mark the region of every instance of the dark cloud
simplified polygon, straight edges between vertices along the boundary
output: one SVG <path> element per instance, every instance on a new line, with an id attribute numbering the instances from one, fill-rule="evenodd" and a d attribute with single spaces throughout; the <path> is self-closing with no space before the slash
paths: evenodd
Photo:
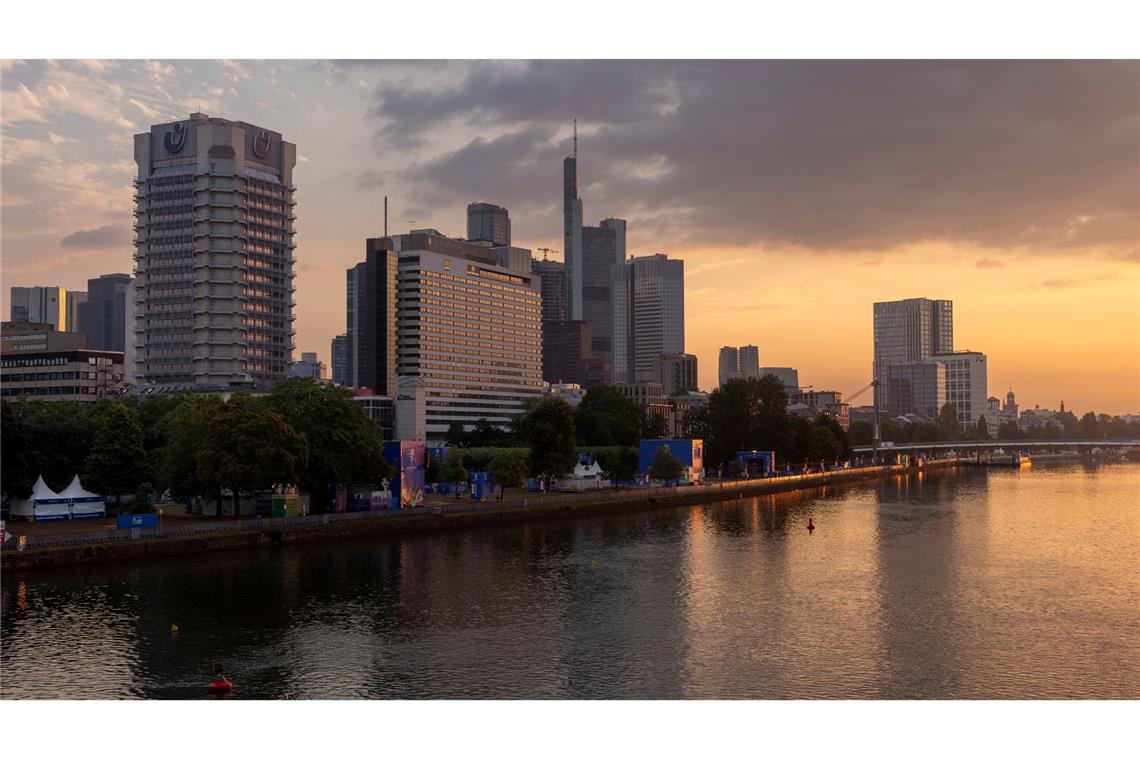
<path id="1" fill-rule="evenodd" d="M 1054 279 L 1046 280 L 1041 283 L 1042 288 L 1059 289 L 1079 287 L 1096 282 L 1114 279 L 1118 276 L 1115 274 L 1104 274 L 1095 276 L 1063 279 Z"/>
<path id="2" fill-rule="evenodd" d="M 132 242 L 130 229 L 121 225 L 107 225 L 94 229 L 77 231 L 66 236 L 60 242 L 61 247 L 69 248 L 92 249 L 121 248 L 130 246 Z"/>
<path id="3" fill-rule="evenodd" d="M 433 130 L 458 127 L 485 136 L 420 160 L 401 177 L 428 203 L 455 203 L 477 198 L 504 203 L 527 222 L 515 226 L 520 234 L 548 238 L 560 235 L 561 159 L 570 149 L 570 121 L 577 116 L 580 128 L 580 183 L 588 220 L 625 215 L 633 239 L 726 244 L 783 243 L 818 249 L 881 249 L 934 238 L 992 246 L 1057 248 L 1095 245 L 1133 250 L 1140 235 L 1136 171 L 1140 163 L 1140 62 L 949 62 L 547 61 L 472 63 L 457 86 L 381 86 L 371 109 L 379 145 L 431 153 Z"/>

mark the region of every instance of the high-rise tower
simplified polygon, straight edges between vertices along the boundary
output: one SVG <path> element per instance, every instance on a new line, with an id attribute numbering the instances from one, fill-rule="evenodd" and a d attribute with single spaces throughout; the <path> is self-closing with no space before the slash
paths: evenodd
<path id="1" fill-rule="evenodd" d="M 296 163 L 296 146 L 283 140 L 282 134 L 253 125 L 194 113 L 186 120 L 152 126 L 149 132 L 135 136 L 136 184 L 136 303 L 137 377 L 140 382 L 209 385 L 252 384 L 266 388 L 287 377 L 293 349 L 293 169 Z"/>

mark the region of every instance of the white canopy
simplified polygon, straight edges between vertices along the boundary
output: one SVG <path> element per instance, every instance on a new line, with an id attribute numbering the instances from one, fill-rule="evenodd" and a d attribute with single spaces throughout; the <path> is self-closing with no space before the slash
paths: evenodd
<path id="1" fill-rule="evenodd" d="M 580 462 L 575 465 L 573 476 L 579 478 L 591 478 L 602 473 L 602 469 L 596 459 L 589 465 L 584 465 Z"/>
<path id="2" fill-rule="evenodd" d="M 70 499 L 51 490 L 40 475 L 33 487 L 33 491 L 30 498 L 13 502 L 12 507 L 12 515 L 29 518 L 33 520 L 62 519 L 68 519 L 70 515 Z"/>
<path id="3" fill-rule="evenodd" d="M 82 487 L 77 473 L 68 487 L 60 493 L 60 497 L 68 499 L 71 503 L 71 511 L 72 517 L 101 516 L 105 511 L 105 497 L 88 491 Z"/>

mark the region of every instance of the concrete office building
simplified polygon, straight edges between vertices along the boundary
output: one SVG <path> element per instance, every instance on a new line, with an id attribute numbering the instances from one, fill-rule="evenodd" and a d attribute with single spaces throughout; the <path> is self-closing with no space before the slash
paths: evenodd
<path id="1" fill-rule="evenodd" d="M 23 287 L 13 286 L 10 290 L 10 318 L 11 322 L 46 324 L 50 324 L 55 331 L 68 331 L 67 312 L 67 289 L 54 286 L 45 286 Z"/>
<path id="2" fill-rule="evenodd" d="M 681 393 L 698 390 L 697 356 L 691 354 L 681 353 L 659 354 L 656 364 L 656 375 L 655 380 L 661 384 L 665 396 L 671 397 Z"/>
<path id="3" fill-rule="evenodd" d="M 278 133 L 254 125 L 193 113 L 187 120 L 151 126 L 149 132 L 135 136 L 136 184 L 136 301 L 137 375 L 139 382 L 269 387 L 287 376 L 293 349 L 294 210 L 292 176 L 297 150 Z"/>
<path id="4" fill-rule="evenodd" d="M 494 247 L 505 247 L 511 245 L 511 226 L 508 209 L 489 203 L 476 202 L 467 205 L 467 240 L 471 242 L 482 242 L 487 243 Z"/>
<path id="5" fill-rule="evenodd" d="M 575 135 L 573 155 L 565 157 L 563 182 L 564 198 L 564 251 L 566 264 L 568 320 L 588 322 L 591 329 L 591 351 L 595 359 L 608 361 L 615 370 L 619 361 L 614 354 L 614 303 L 613 292 L 616 275 L 626 257 L 626 221 L 607 217 L 596 227 L 584 225 L 582 199 L 578 196 L 577 173 L 577 140 Z"/>
<path id="6" fill-rule="evenodd" d="M 364 261 L 346 271 L 346 327 L 348 362 L 348 385 L 358 388 L 367 388 L 377 395 L 384 396 L 395 395 L 397 387 L 397 344 L 396 340 L 398 257 L 387 238 L 366 239 Z"/>
<path id="7" fill-rule="evenodd" d="M 880 381 L 874 390 L 880 410 L 890 407 L 889 390 L 885 382 L 885 368 L 888 364 L 925 361 L 935 354 L 953 352 L 953 314 L 952 301 L 914 298 L 896 301 L 874 303 L 873 308 L 873 377 Z"/>
<path id="8" fill-rule="evenodd" d="M 943 363 L 935 361 L 907 362 L 886 365 L 882 382 L 887 386 L 888 407 L 882 410 L 893 418 L 913 414 L 927 418 L 932 422 L 936 420 L 942 407 L 946 402 L 946 369 Z"/>
<path id="9" fill-rule="evenodd" d="M 100 350 L 125 351 L 126 347 L 128 294 L 131 289 L 132 279 L 129 274 L 115 273 L 88 280 L 88 288 L 85 301 L 78 306 L 78 331 L 86 333 L 89 348 Z"/>
<path id="10" fill-rule="evenodd" d="M 6 322 L 0 325 L 0 397 L 13 401 L 25 398 L 30 400 L 91 402 L 120 394 L 123 387 L 123 356 L 121 352 L 99 351 L 87 349 L 85 334 L 59 331 L 46 323 Z"/>
<path id="11" fill-rule="evenodd" d="M 976 427 L 979 417 L 987 416 L 989 409 L 987 383 L 987 359 L 984 353 L 969 350 L 932 354 L 930 359 L 945 365 L 945 402 L 953 405 L 957 411 L 959 424 L 963 428 Z"/>
<path id="12" fill-rule="evenodd" d="M 776 376 L 783 384 L 789 392 L 799 390 L 799 385 L 798 370 L 794 368 L 782 367 L 761 367 L 758 371 L 759 376 L 763 377 L 770 374 Z"/>
<path id="13" fill-rule="evenodd" d="M 729 379 L 740 379 L 757 378 L 761 376 L 759 365 L 759 351 L 757 346 L 750 345 L 739 347 L 725 346 L 720 349 L 719 357 L 718 378 L 719 385 L 724 385 Z"/>
<path id="14" fill-rule="evenodd" d="M 330 348 L 332 381 L 337 384 L 347 386 L 351 385 L 351 373 L 349 365 L 349 346 L 347 333 L 333 337 Z"/>
<path id="15" fill-rule="evenodd" d="M 630 258 L 618 268 L 613 295 L 614 330 L 613 335 L 613 359 L 614 379 L 619 382 L 634 382 L 651 381 L 657 379 L 657 360 L 661 355 L 685 353 L 684 316 L 684 260 L 670 259 L 664 254 L 658 254 Z"/>
<path id="16" fill-rule="evenodd" d="M 542 346 L 541 297 L 534 274 L 513 271 L 499 265 L 497 255 L 487 247 L 447 237 L 434 230 L 417 230 L 383 240 L 398 256 L 397 355 L 399 380 L 396 409 L 398 430 L 417 430 L 422 407 L 424 436 L 431 441 L 443 441 L 452 422 L 471 427 L 484 419 L 495 425 L 505 425 L 522 412 L 526 401 L 542 393 Z M 401 416 L 414 413 L 406 425 Z"/>

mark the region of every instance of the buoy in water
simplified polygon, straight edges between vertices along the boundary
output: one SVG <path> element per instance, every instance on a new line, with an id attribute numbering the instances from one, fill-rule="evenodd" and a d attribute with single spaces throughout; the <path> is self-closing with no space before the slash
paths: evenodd
<path id="1" fill-rule="evenodd" d="M 231 693 L 234 684 L 224 677 L 213 679 L 208 687 L 208 692 L 212 694 L 222 694 Z"/>
<path id="2" fill-rule="evenodd" d="M 814 531 L 815 527 L 812 519 L 809 516 L 809 521 L 807 527 L 810 535 L 813 531 Z"/>

